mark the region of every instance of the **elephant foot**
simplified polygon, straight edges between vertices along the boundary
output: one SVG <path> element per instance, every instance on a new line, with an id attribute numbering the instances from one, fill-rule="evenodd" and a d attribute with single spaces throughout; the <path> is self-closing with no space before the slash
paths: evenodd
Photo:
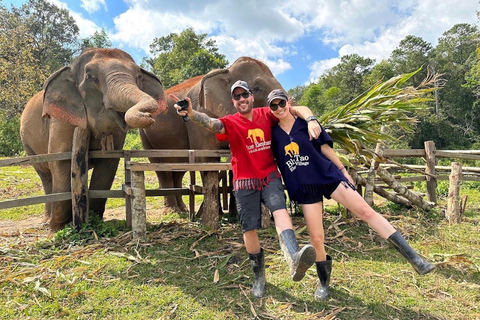
<path id="1" fill-rule="evenodd" d="M 180 212 L 184 213 L 188 213 L 189 211 L 188 207 L 185 205 L 186 204 L 182 202 L 179 206 L 179 208 Z"/>
<path id="2" fill-rule="evenodd" d="M 182 213 L 182 211 L 180 207 L 175 205 L 176 206 L 166 206 L 160 211 L 161 215 L 167 215 L 173 213 Z"/>

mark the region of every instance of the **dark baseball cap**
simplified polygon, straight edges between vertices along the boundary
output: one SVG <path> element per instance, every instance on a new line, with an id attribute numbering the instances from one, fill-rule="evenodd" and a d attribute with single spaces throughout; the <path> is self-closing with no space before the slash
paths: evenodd
<path id="1" fill-rule="evenodd" d="M 247 82 L 241 80 L 237 80 L 231 87 L 231 94 L 233 94 L 233 91 L 237 88 L 242 88 L 247 91 L 250 92 L 252 92 L 251 91 L 247 83 Z"/>
<path id="2" fill-rule="evenodd" d="M 286 101 L 288 101 L 288 98 L 284 91 L 280 89 L 275 89 L 269 93 L 267 103 L 269 107 L 271 103 L 271 102 L 276 99 L 280 99 Z"/>

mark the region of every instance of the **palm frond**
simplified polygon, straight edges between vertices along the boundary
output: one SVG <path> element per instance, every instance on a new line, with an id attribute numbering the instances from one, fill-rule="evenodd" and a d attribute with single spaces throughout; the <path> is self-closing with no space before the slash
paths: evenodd
<path id="1" fill-rule="evenodd" d="M 390 134 L 380 132 L 380 126 L 396 126 L 408 131 L 412 131 L 417 121 L 413 115 L 416 111 L 427 108 L 426 102 L 434 100 L 431 93 L 440 88 L 437 84 L 441 75 L 437 74 L 432 76 L 428 75 L 426 79 L 417 87 L 402 85 L 422 69 L 420 68 L 413 72 L 399 75 L 383 82 L 376 83 L 368 90 L 345 105 L 323 115 L 318 119 L 325 129 L 336 143 L 355 157 L 365 160 L 371 159 L 375 152 L 367 148 L 381 140 L 390 140 L 394 139 Z"/>

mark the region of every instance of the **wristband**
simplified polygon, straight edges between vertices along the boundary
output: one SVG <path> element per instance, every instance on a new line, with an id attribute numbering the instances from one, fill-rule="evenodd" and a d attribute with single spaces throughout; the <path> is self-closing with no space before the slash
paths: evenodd
<path id="1" fill-rule="evenodd" d="M 346 169 L 343 165 L 341 168 L 337 168 L 341 171 L 344 171 L 342 170 Z"/>

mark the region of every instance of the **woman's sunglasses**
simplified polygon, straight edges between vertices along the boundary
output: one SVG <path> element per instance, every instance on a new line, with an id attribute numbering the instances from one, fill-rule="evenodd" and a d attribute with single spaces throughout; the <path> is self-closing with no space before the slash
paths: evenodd
<path id="1" fill-rule="evenodd" d="M 279 108 L 277 107 L 285 108 L 286 104 L 286 101 L 285 100 L 281 100 L 278 104 L 270 104 L 270 107 L 272 111 L 275 111 Z"/>
<path id="2" fill-rule="evenodd" d="M 245 99 L 246 99 L 250 96 L 250 92 L 246 91 L 240 94 L 235 94 L 233 95 L 233 99 L 237 101 L 242 97 Z"/>

